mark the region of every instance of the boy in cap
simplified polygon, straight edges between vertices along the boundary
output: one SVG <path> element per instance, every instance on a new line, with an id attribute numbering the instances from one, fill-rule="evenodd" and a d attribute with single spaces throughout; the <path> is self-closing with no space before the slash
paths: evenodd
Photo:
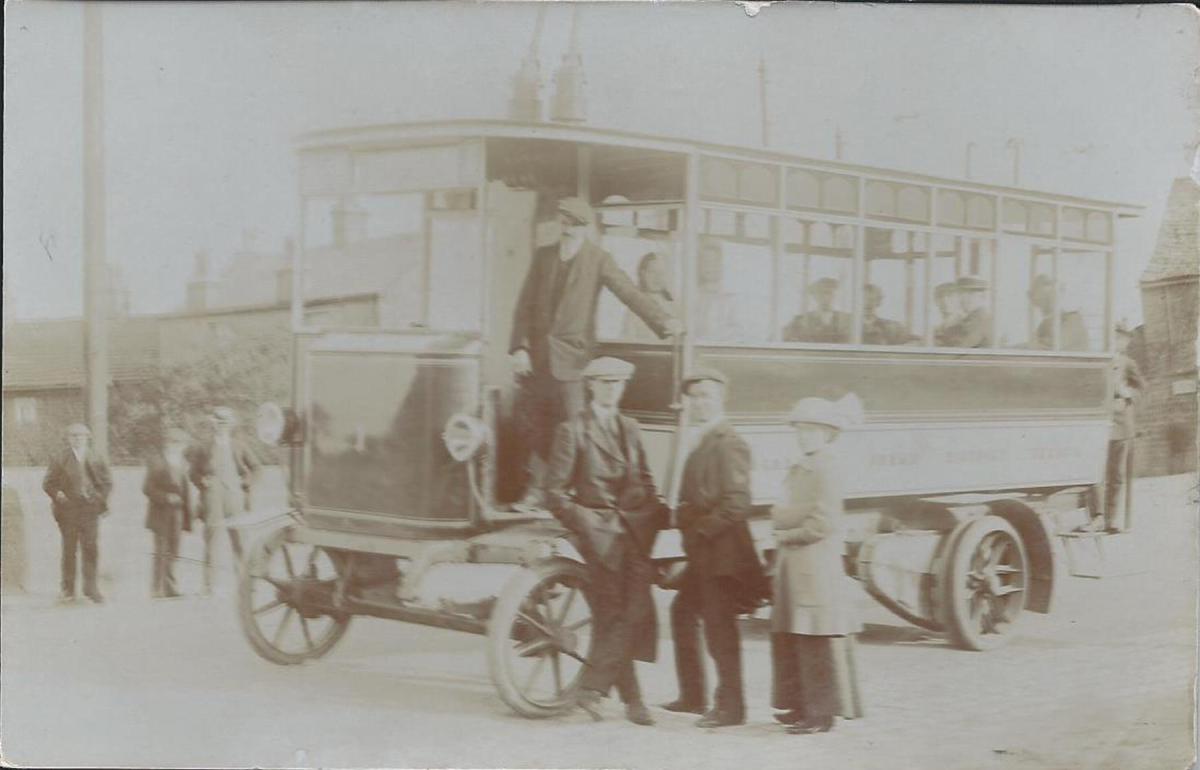
<path id="1" fill-rule="evenodd" d="M 591 405 L 557 428 L 547 473 L 546 493 L 551 513 L 574 535 L 573 539 L 588 568 L 593 595 L 594 645 L 579 682 L 578 705 L 598 720 L 602 718 L 600 701 L 615 686 L 626 707 L 626 718 L 638 725 L 653 725 L 653 720 L 643 701 L 632 661 L 656 659 L 657 625 L 651 589 L 654 571 L 649 556 L 657 532 L 667 524 L 668 512 L 658 494 L 647 463 L 638 423 L 617 410 L 633 366 L 619 359 L 604 357 L 593 360 L 581 373 L 591 395 Z"/>
<path id="2" fill-rule="evenodd" d="M 43 483 L 44 492 L 51 498 L 53 514 L 62 538 L 61 575 L 61 590 L 59 601 L 74 601 L 76 586 L 76 552 L 82 553 L 83 593 L 94 603 L 104 602 L 97 585 L 98 555 L 98 521 L 107 511 L 107 502 L 112 486 L 111 475 L 105 459 L 89 447 L 90 431 L 84 424 L 75 423 L 66 429 L 69 447 L 50 461 Z"/>
<path id="3" fill-rule="evenodd" d="M 834 302 L 839 283 L 835 278 L 823 277 L 813 282 L 807 289 L 815 304 L 815 309 L 796 316 L 792 319 L 782 332 L 782 341 L 797 342 L 838 343 L 849 342 L 851 337 L 851 318 L 849 314 L 834 309 Z"/>
<path id="4" fill-rule="evenodd" d="M 607 288 L 661 337 L 680 332 L 681 326 L 654 299 L 639 289 L 609 254 L 588 240 L 594 217 L 591 207 L 583 199 L 571 197 L 559 201 L 557 208 L 561 232 L 560 243 L 537 249 L 515 307 L 510 349 L 511 366 L 523 392 L 519 408 L 530 452 L 541 460 L 529 463 L 530 484 L 522 507 L 541 507 L 544 467 L 557 424 L 574 416 L 582 407 L 584 398 L 581 372 L 594 353 L 596 342 L 596 309 L 601 288 Z"/>
<path id="5" fill-rule="evenodd" d="M 680 698 L 663 706 L 668 711 L 703 714 L 696 726 L 713 727 L 744 724 L 746 707 L 742 676 L 740 640 L 736 619 L 739 613 L 753 609 L 766 594 L 766 581 L 747 522 L 751 511 L 750 479 L 751 455 L 749 446 L 724 417 L 727 377 L 716 369 L 698 369 L 683 380 L 682 389 L 696 436 L 682 473 L 677 521 L 688 563 L 670 611 Z M 702 621 L 707 649 L 716 664 L 718 681 L 712 710 L 708 710 L 703 664 L 700 656 L 699 631 Z"/>
<path id="6" fill-rule="evenodd" d="M 142 490 L 147 499 L 145 527 L 153 533 L 153 566 L 151 592 L 153 598 L 172 598 L 180 595 L 176 587 L 173 569 L 178 555 L 180 531 L 191 531 L 191 499 L 188 475 L 189 469 L 185 452 L 190 442 L 190 435 L 177 428 L 172 428 L 165 432 L 162 450 L 148 462 Z"/>
<path id="7" fill-rule="evenodd" d="M 247 447 L 231 434 L 238 420 L 232 409 L 219 405 L 212 411 L 211 420 L 215 434 L 210 441 L 191 452 L 189 478 L 201 492 L 201 506 L 200 517 L 204 524 L 204 584 L 206 596 L 212 592 L 213 543 L 217 528 L 225 525 L 227 520 L 241 515 L 248 507 L 248 497 L 261 465 Z M 236 561 L 240 563 L 242 556 L 240 539 L 236 531 L 228 529 L 232 551 Z"/>

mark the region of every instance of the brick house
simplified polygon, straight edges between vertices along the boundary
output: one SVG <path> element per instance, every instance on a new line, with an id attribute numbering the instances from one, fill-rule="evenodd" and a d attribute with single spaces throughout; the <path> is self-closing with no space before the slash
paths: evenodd
<path id="1" fill-rule="evenodd" d="M 1200 188 L 1191 178 L 1179 178 L 1173 184 L 1152 257 L 1140 280 L 1144 325 L 1131 346 L 1131 354 L 1141 366 L 1147 382 L 1137 408 L 1138 431 L 1137 468 L 1139 474 L 1151 476 L 1192 472 L 1197 469 L 1197 357 L 1197 317 L 1200 310 L 1200 245 L 1196 236 L 1200 223 Z"/>

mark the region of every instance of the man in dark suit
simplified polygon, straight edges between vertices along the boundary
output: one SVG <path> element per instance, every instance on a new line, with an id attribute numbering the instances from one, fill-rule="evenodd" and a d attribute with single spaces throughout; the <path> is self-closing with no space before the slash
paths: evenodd
<path id="1" fill-rule="evenodd" d="M 74 601 L 76 586 L 76 551 L 82 552 L 83 595 L 97 604 L 104 601 L 97 587 L 98 549 L 98 519 L 107 513 L 107 502 L 112 486 L 111 475 L 105 459 L 89 448 L 90 430 L 82 424 L 72 424 L 67 431 L 69 447 L 51 461 L 44 478 L 43 489 L 52 501 L 53 513 L 62 537 L 61 580 L 60 601 Z"/>
<path id="2" fill-rule="evenodd" d="M 783 330 L 782 339 L 789 342 L 841 343 L 849 342 L 851 338 L 851 315 L 834 309 L 835 297 L 839 284 L 835 278 L 823 277 L 813 282 L 808 290 L 816 309 L 795 316 Z"/>
<path id="3" fill-rule="evenodd" d="M 681 325 L 650 296 L 640 290 L 617 264 L 611 255 L 588 240 L 594 217 L 590 205 L 578 198 L 565 198 L 557 206 L 562 235 L 559 243 L 538 249 L 524 283 L 515 310 L 510 349 L 512 368 L 522 386 L 522 406 L 519 410 L 528 440 L 530 484 L 522 507 L 541 507 L 544 469 L 556 425 L 573 416 L 583 407 L 582 369 L 594 355 L 596 340 L 596 309 L 601 288 L 607 288 L 661 337 L 679 332 Z"/>
<path id="4" fill-rule="evenodd" d="M 181 531 L 191 531 L 191 499 L 188 475 L 189 471 L 185 451 L 190 442 L 188 434 L 180 429 L 170 429 L 165 433 L 163 451 L 149 461 L 142 490 L 147 498 L 147 511 L 145 525 L 153 534 L 153 565 L 151 593 L 154 598 L 171 598 L 179 596 L 173 574 L 174 563 L 177 558 Z"/>
<path id="5" fill-rule="evenodd" d="M 647 463 L 638 422 L 619 413 L 618 405 L 634 366 L 617 358 L 596 358 L 582 372 L 592 397 L 591 405 L 557 428 L 547 475 L 547 496 L 551 513 L 568 529 L 589 570 L 593 602 L 593 649 L 579 682 L 578 704 L 596 719 L 601 719 L 600 701 L 615 686 L 626 707 L 626 717 L 635 724 L 650 725 L 654 722 L 642 699 L 634 668 L 633 660 L 653 661 L 656 657 L 657 623 L 651 592 L 653 569 L 649 556 L 656 534 L 667 522 L 667 508 L 658 495 Z"/>
<path id="6" fill-rule="evenodd" d="M 987 297 L 988 285 L 984 280 L 976 276 L 962 276 L 956 280 L 955 284 L 962 314 L 956 322 L 941 331 L 939 344 L 952 347 L 973 348 L 986 348 L 991 346 L 991 318 L 984 306 Z"/>
<path id="7" fill-rule="evenodd" d="M 206 444 L 194 448 L 190 454 L 190 479 L 201 492 L 201 519 L 204 523 L 204 582 L 206 594 L 211 594 L 214 537 L 218 528 L 225 527 L 228 531 L 234 559 L 240 564 L 242 556 L 240 538 L 235 530 L 228 528 L 229 520 L 240 516 L 248 509 L 250 492 L 259 470 L 260 464 L 246 445 L 231 435 L 238 419 L 232 409 L 222 406 L 213 409 L 212 418 L 214 437 Z"/>
<path id="8" fill-rule="evenodd" d="M 683 469 L 677 519 L 688 564 L 670 611 L 680 698 L 663 706 L 669 711 L 704 714 L 696 724 L 702 727 L 718 727 L 745 723 L 746 706 L 743 686 L 737 614 L 753 609 L 766 592 L 766 581 L 747 522 L 751 509 L 750 487 L 751 453 L 748 444 L 723 417 L 727 378 L 715 369 L 699 369 L 683 380 L 683 390 L 697 437 Z M 716 665 L 718 681 L 712 710 L 706 711 L 705 681 L 698 634 L 702 621 L 708 650 Z"/>

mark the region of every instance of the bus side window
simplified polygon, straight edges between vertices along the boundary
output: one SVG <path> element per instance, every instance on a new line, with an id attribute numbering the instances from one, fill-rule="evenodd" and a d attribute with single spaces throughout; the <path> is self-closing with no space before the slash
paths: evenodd
<path id="1" fill-rule="evenodd" d="M 934 320 L 931 336 L 934 345 L 945 347 L 983 349 L 996 346 L 995 314 L 995 240 L 988 238 L 939 233 L 933 234 L 933 254 L 931 279 Z"/>
<path id="2" fill-rule="evenodd" d="M 807 342 L 844 344 L 852 341 L 852 281 L 856 230 L 851 225 L 836 225 L 812 219 L 784 219 L 782 237 L 783 249 L 776 278 L 778 339 L 785 342 Z"/>
<path id="3" fill-rule="evenodd" d="M 772 313 L 773 257 L 771 243 L 774 218 L 764 214 L 735 212 L 711 209 L 705 211 L 705 231 L 699 239 L 696 260 L 696 299 L 692 319 L 695 338 L 700 342 L 735 342 L 764 343 L 771 340 Z"/>
<path id="4" fill-rule="evenodd" d="M 866 231 L 865 252 L 866 281 L 863 288 L 862 343 L 869 345 L 894 345 L 917 344 L 924 338 L 924 304 L 927 237 L 925 233 L 896 228 L 881 228 L 867 227 Z"/>
<path id="5" fill-rule="evenodd" d="M 612 255 L 618 265 L 641 290 L 648 295 L 670 316 L 682 320 L 681 286 L 679 258 L 679 244 L 673 227 L 677 218 L 673 210 L 649 208 L 645 209 L 601 211 L 600 247 Z M 609 292 L 605 291 L 600 295 L 597 313 L 597 338 L 603 340 L 619 340 L 641 342 L 664 342 L 646 323 Z"/>

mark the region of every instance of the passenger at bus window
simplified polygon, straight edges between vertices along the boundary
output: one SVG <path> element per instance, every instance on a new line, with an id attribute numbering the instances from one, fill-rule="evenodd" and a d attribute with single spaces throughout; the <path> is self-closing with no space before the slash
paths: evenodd
<path id="1" fill-rule="evenodd" d="M 851 336 L 851 315 L 834 309 L 835 297 L 839 284 L 835 278 L 823 277 L 813 282 L 808 288 L 809 294 L 815 305 L 815 309 L 795 316 L 783 330 L 782 339 L 789 342 L 843 343 L 849 341 Z"/>
<path id="2" fill-rule="evenodd" d="M 1053 349 L 1053 322 L 1056 297 L 1054 282 L 1051 276 L 1037 275 L 1031 284 L 1028 294 L 1031 304 L 1040 312 L 1042 319 L 1037 328 L 1035 336 L 1028 347 L 1039 349 Z M 1085 322 L 1082 313 L 1076 310 L 1067 310 L 1060 313 L 1059 349 L 1071 351 L 1088 350 L 1090 346 Z"/>
<path id="3" fill-rule="evenodd" d="M 934 328 L 934 344 L 940 346 L 946 346 L 950 345 L 951 330 L 955 328 L 961 316 L 961 312 L 958 297 L 958 285 L 953 282 L 946 282 L 936 286 L 933 291 L 934 301 L 941 315 L 941 322 Z"/>
<path id="4" fill-rule="evenodd" d="M 862 343 L 873 345 L 901 345 L 914 341 L 918 338 L 909 332 L 904 325 L 898 322 L 878 316 L 877 311 L 883 300 L 884 296 L 882 291 L 876 284 L 866 284 L 864 288 L 863 327 Z"/>
<path id="5" fill-rule="evenodd" d="M 991 347 L 991 322 L 990 315 L 984 307 L 988 286 L 984 280 L 975 276 L 962 276 L 955 282 L 959 301 L 961 316 L 959 320 L 945 331 L 943 344 L 953 347 L 972 348 Z"/>
<path id="6" fill-rule="evenodd" d="M 668 287 L 669 281 L 661 256 L 654 252 L 649 252 L 640 259 L 637 269 L 638 285 L 642 292 L 655 301 L 663 312 L 673 318 L 679 318 L 677 305 Z M 649 342 L 656 341 L 660 338 L 633 311 L 627 311 L 623 322 L 621 339 Z"/>
<path id="7" fill-rule="evenodd" d="M 697 264 L 697 307 L 695 317 L 695 338 L 706 341 L 727 342 L 744 341 L 745 336 L 737 316 L 735 294 L 723 290 L 723 254 L 720 242 L 710 238 L 703 238 L 699 245 Z"/>

